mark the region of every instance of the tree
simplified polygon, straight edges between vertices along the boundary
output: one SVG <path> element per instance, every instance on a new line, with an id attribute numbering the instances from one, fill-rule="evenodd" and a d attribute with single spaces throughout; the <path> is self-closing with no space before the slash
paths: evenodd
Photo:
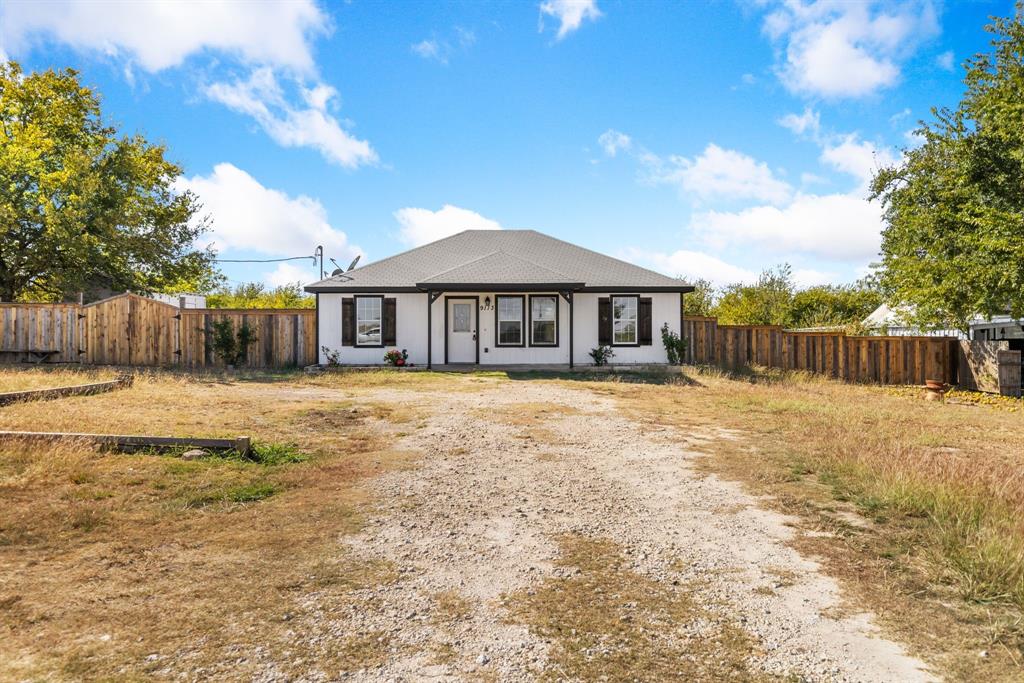
<path id="1" fill-rule="evenodd" d="M 795 328 L 856 326 L 883 302 L 882 292 L 877 286 L 873 286 L 864 279 L 855 284 L 842 286 L 830 285 L 817 286 L 795 292 L 791 301 L 787 318 L 787 326 Z"/>
<path id="2" fill-rule="evenodd" d="M 683 295 L 684 316 L 711 316 L 716 302 L 717 291 L 711 281 L 704 278 L 689 279 L 683 278 L 694 287 L 694 291 Z"/>
<path id="3" fill-rule="evenodd" d="M 120 136 L 116 129 L 103 123 L 97 94 L 80 84 L 77 72 L 71 69 L 24 74 L 16 62 L 0 63 L 0 300 L 36 299 L 58 300 L 83 290 L 159 290 L 174 282 L 196 280 L 212 270 L 213 251 L 194 249 L 195 239 L 207 229 L 205 223 L 191 221 L 200 206 L 191 192 L 177 193 L 172 185 L 183 169 L 165 159 L 165 147 L 148 143 L 142 136 Z"/>
<path id="4" fill-rule="evenodd" d="M 989 316 L 1008 312 L 1015 317 L 1024 317 L 1024 51 L 1024 4 L 1018 4 L 1016 19 L 996 18 L 988 30 L 994 34 L 992 54 L 979 54 L 966 62 L 965 92 L 957 108 L 932 109 L 934 121 L 922 123 L 917 133 L 925 142 L 917 149 L 907 150 L 901 163 L 880 170 L 872 182 L 872 197 L 882 201 L 886 226 L 883 233 L 883 287 L 891 301 L 909 305 L 916 325 L 967 329 L 969 319 L 978 314 Z"/>
<path id="5" fill-rule="evenodd" d="M 207 296 L 207 306 L 211 308 L 315 308 L 315 300 L 313 296 L 304 293 L 299 283 L 278 286 L 272 289 L 268 290 L 264 284 L 254 282 L 238 284 L 234 289 L 223 288 Z"/>
<path id="6" fill-rule="evenodd" d="M 733 284 L 725 288 L 714 310 L 720 324 L 771 325 L 787 325 L 789 310 L 795 287 L 792 280 L 791 267 L 785 263 L 775 268 L 763 271 L 755 285 Z"/>

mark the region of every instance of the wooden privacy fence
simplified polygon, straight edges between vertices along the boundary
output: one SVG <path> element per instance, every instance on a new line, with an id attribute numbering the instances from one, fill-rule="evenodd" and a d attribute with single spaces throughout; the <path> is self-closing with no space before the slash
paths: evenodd
<path id="1" fill-rule="evenodd" d="M 848 336 L 840 332 L 792 332 L 777 326 L 751 326 L 719 325 L 714 317 L 684 317 L 683 336 L 687 339 L 687 363 L 716 365 L 732 369 L 750 365 L 812 372 L 847 381 L 889 384 L 923 384 L 927 378 L 955 384 L 957 380 L 958 340 L 950 337 L 914 337 Z"/>
<path id="2" fill-rule="evenodd" d="M 75 304 L 0 304 L 0 361 L 34 360 L 30 352 L 55 351 L 49 358 L 53 362 L 147 366 L 217 367 L 221 364 L 210 343 L 214 321 L 231 318 L 236 330 L 243 322 L 251 326 L 256 340 L 248 349 L 246 366 L 260 368 L 302 366 L 316 363 L 316 312 L 310 309 L 183 309 L 133 294 L 124 294 L 83 306 Z"/>

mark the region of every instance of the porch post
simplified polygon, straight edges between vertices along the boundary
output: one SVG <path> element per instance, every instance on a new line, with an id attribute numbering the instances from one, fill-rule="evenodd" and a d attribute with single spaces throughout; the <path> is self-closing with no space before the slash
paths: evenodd
<path id="1" fill-rule="evenodd" d="M 433 294 L 431 291 L 427 291 L 427 300 L 428 304 L 427 317 L 427 368 L 428 370 L 432 369 L 432 307 L 434 300 Z"/>
<path id="2" fill-rule="evenodd" d="M 570 292 L 568 301 L 569 305 L 569 366 L 572 370 L 574 366 L 574 355 L 573 351 L 574 337 L 573 321 L 574 315 L 574 296 Z"/>

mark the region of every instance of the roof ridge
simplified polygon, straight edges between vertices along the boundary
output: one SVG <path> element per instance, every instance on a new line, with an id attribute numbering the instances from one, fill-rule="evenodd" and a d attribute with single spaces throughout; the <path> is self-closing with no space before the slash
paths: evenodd
<path id="1" fill-rule="evenodd" d="M 496 254 L 504 254 L 507 256 L 512 256 L 501 250 L 495 250 L 484 255 L 461 263 L 452 267 L 433 274 L 423 279 L 426 280 L 432 279 L 453 271 L 464 267 L 490 257 Z"/>

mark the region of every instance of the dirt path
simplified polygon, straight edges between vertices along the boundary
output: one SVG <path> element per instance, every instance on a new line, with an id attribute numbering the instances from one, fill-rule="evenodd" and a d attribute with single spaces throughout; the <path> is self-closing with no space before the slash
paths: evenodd
<path id="1" fill-rule="evenodd" d="M 906 655 L 898 644 L 877 637 L 869 615 L 844 611 L 836 583 L 785 543 L 794 534 L 785 517 L 762 508 L 736 485 L 696 474 L 691 464 L 701 441 L 732 438 L 711 425 L 701 434 L 683 434 L 671 429 L 650 430 L 621 416 L 611 400 L 587 390 L 529 381 L 481 386 L 480 392 L 420 395 L 380 390 L 374 400 L 430 404 L 428 424 L 398 445 L 423 451 L 421 468 L 384 475 L 371 485 L 382 503 L 365 532 L 348 542 L 357 555 L 391 560 L 401 574 L 398 582 L 366 591 L 350 614 L 338 615 L 334 627 L 351 633 L 388 634 L 393 654 L 383 666 L 357 672 L 357 678 L 380 680 L 461 680 L 483 676 L 506 680 L 533 680 L 549 668 L 553 645 L 511 620 L 502 597 L 530 590 L 567 571 L 556 564 L 561 534 L 614 540 L 632 571 L 661 585 L 688 586 L 694 600 L 749 635 L 754 646 L 743 664 L 753 676 L 764 674 L 819 680 L 884 681 L 929 680 L 922 663 Z M 662 634 L 668 638 L 685 638 L 681 624 L 679 633 Z"/>

